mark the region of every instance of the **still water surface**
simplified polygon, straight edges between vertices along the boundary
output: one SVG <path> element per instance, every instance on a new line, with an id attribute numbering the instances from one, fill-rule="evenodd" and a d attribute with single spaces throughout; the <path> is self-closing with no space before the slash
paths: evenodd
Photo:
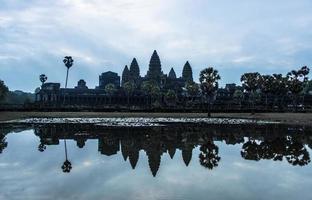
<path id="1" fill-rule="evenodd" d="M 241 199 L 312 199 L 312 173 L 310 158 L 312 143 L 312 129 L 305 127 L 292 127 L 280 125 L 213 125 L 177 123 L 166 126 L 160 127 L 138 127 L 134 128 L 120 127 L 111 128 L 98 126 L 90 124 L 64 124 L 0 125 L 0 199 Z"/>

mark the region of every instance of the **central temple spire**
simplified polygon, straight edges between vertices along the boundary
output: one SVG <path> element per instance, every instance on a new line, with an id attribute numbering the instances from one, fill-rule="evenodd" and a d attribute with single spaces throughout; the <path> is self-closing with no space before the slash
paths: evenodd
<path id="1" fill-rule="evenodd" d="M 160 81 L 160 79 L 163 73 L 162 74 L 160 58 L 159 57 L 156 50 L 155 49 L 151 57 L 149 65 L 149 69 L 147 73 L 147 78 L 151 80 L 155 80 L 158 84 Z"/>

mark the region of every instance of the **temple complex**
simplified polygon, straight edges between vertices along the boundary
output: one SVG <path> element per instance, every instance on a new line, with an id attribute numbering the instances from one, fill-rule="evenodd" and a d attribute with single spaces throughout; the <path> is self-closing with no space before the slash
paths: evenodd
<path id="1" fill-rule="evenodd" d="M 121 77 L 115 72 L 109 71 L 102 73 L 99 77 L 99 85 L 93 89 L 89 88 L 84 80 L 79 80 L 75 88 L 61 88 L 59 83 L 47 83 L 43 84 L 40 91 L 36 95 L 36 101 L 46 105 L 89 105 L 96 106 L 112 104 L 121 104 L 142 105 L 151 103 L 151 99 L 148 98 L 146 92 L 143 91 L 143 84 L 148 83 L 158 88 L 160 92 L 165 92 L 169 90 L 175 91 L 177 95 L 183 95 L 183 89 L 187 82 L 193 82 L 193 77 L 191 65 L 188 61 L 185 64 L 182 71 L 182 76 L 178 77 L 172 67 L 168 75 L 163 73 L 161 62 L 158 54 L 155 49 L 150 59 L 148 70 L 145 76 L 140 76 L 140 67 L 135 57 L 132 61 L 129 68 L 127 64 L 123 70 Z M 123 87 L 126 83 L 130 83 L 134 86 L 131 98 L 127 97 L 127 92 Z M 113 85 L 114 89 L 113 91 L 109 91 L 106 87 L 108 84 Z"/>

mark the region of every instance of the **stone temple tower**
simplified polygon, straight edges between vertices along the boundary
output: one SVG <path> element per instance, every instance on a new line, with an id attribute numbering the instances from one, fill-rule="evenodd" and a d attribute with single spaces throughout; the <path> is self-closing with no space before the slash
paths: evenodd
<path id="1" fill-rule="evenodd" d="M 193 82 L 193 78 L 191 65 L 190 65 L 188 61 L 187 61 L 184 66 L 183 68 L 182 75 L 183 80 L 191 82 Z"/>
<path id="2" fill-rule="evenodd" d="M 147 79 L 156 81 L 156 83 L 160 84 L 161 76 L 162 78 L 163 73 L 161 69 L 161 64 L 160 59 L 158 55 L 156 50 L 155 49 L 151 57 L 149 65 L 149 69 L 147 73 Z"/>

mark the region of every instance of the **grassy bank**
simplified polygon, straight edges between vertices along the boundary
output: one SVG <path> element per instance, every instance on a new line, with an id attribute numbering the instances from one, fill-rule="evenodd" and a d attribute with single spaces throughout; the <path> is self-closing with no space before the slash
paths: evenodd
<path id="1" fill-rule="evenodd" d="M 207 113 L 138 113 L 116 112 L 0 112 L 0 121 L 14 120 L 18 119 L 22 119 L 36 117 L 36 118 L 47 117 L 53 117 L 57 118 L 66 117 L 70 117 L 68 118 L 74 117 L 93 118 L 98 117 L 102 118 L 107 117 L 171 117 L 175 118 L 182 117 L 207 117 Z M 293 124 L 312 125 L 312 113 L 257 113 L 254 115 L 247 113 L 213 113 L 211 117 L 226 118 L 235 118 L 254 119 L 265 120 L 276 121 L 289 124 Z"/>

